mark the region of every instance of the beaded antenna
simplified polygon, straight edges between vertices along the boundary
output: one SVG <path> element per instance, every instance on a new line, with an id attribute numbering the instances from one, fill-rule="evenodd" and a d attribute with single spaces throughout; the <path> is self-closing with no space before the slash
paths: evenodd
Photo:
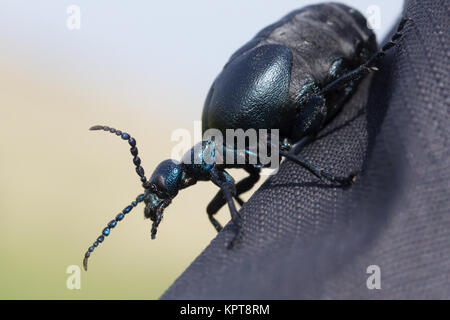
<path id="1" fill-rule="evenodd" d="M 116 226 L 119 221 L 123 220 L 126 215 L 139 203 L 144 200 L 144 194 L 141 194 L 136 197 L 136 200 L 131 202 L 131 204 L 125 207 L 121 212 L 117 214 L 115 218 L 109 222 L 100 235 L 87 250 L 84 256 L 83 263 L 83 267 L 87 272 L 88 259 L 93 251 L 99 244 L 103 242 L 105 238 L 110 234 L 111 230 Z M 139 176 L 145 190 L 149 188 L 145 175 L 144 170 L 141 166 L 141 161 L 138 155 L 138 150 L 136 146 L 136 140 L 127 133 L 111 128 L 107 126 L 94 126 L 89 129 L 92 130 L 103 130 L 120 136 L 123 140 L 127 140 L 131 147 L 130 151 L 133 157 L 133 162 L 136 167 L 136 171 Z"/>

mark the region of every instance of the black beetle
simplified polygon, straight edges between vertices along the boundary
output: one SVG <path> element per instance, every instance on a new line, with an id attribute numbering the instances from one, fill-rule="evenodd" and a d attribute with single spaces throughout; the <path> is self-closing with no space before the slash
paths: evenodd
<path id="1" fill-rule="evenodd" d="M 304 167 L 319 178 L 334 183 L 348 185 L 354 180 L 354 174 L 344 177 L 336 177 L 290 152 L 293 145 L 305 139 L 311 140 L 325 124 L 334 117 L 365 75 L 377 70 L 376 63 L 395 42 L 401 35 L 402 30 L 408 18 L 403 19 L 391 40 L 377 52 L 377 45 L 374 33 L 367 26 L 366 19 L 356 10 L 342 4 L 328 3 L 309 6 L 292 12 L 277 22 L 265 28 L 250 41 L 233 54 L 212 85 L 205 102 L 202 117 L 202 130 L 216 129 L 223 133 L 228 129 L 278 129 L 280 140 L 268 142 L 278 147 L 279 157 L 284 157 Z M 235 237 L 231 243 L 230 248 L 242 238 L 241 219 L 232 198 L 242 205 L 239 195 L 251 189 L 260 177 L 261 163 L 227 164 L 215 152 L 217 148 L 237 153 L 237 149 L 228 145 L 216 143 L 214 139 L 204 140 L 187 152 L 181 161 L 165 160 L 159 164 L 149 179 L 145 177 L 135 140 L 128 134 L 106 126 L 94 126 L 90 130 L 104 130 L 115 134 L 128 141 L 135 166 L 145 191 L 112 220 L 85 254 L 83 265 L 87 271 L 87 261 L 91 253 L 118 222 L 140 202 L 145 201 L 145 217 L 153 221 L 151 235 L 154 239 L 164 211 L 180 190 L 201 181 L 211 181 L 221 189 L 207 207 L 208 218 L 218 232 L 223 228 L 213 215 L 227 202 L 233 223 L 237 229 Z M 231 176 L 226 172 L 225 168 L 244 168 L 250 175 L 236 184 Z"/>

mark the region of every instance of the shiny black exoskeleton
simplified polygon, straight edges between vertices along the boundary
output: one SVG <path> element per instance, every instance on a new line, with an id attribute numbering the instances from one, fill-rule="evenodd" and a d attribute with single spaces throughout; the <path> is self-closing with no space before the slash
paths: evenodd
<path id="1" fill-rule="evenodd" d="M 319 178 L 334 183 L 349 185 L 353 180 L 354 174 L 344 178 L 334 176 L 290 152 L 292 146 L 303 139 L 312 139 L 323 126 L 334 117 L 365 75 L 377 69 L 376 64 L 389 48 L 393 47 L 408 19 L 403 19 L 391 41 L 378 51 L 374 33 L 368 28 L 365 18 L 356 10 L 341 4 L 331 3 L 309 6 L 292 12 L 277 22 L 265 28 L 233 55 L 215 80 L 207 96 L 202 115 L 203 131 L 214 128 L 225 134 L 225 129 L 278 129 L 280 139 L 274 143 L 279 144 L 279 157 L 284 157 L 304 167 Z M 92 252 L 116 224 L 141 201 L 145 203 L 144 215 L 153 221 L 151 235 L 154 239 L 164 211 L 180 190 L 201 181 L 211 181 L 221 189 L 207 208 L 208 217 L 218 232 L 223 228 L 213 216 L 227 202 L 233 222 L 236 228 L 236 235 L 230 246 L 234 245 L 242 237 L 240 217 L 232 198 L 242 205 L 240 194 L 251 189 L 259 179 L 262 164 L 226 165 L 216 152 L 217 148 L 230 149 L 230 146 L 218 145 L 213 139 L 203 141 L 189 151 L 180 161 L 166 160 L 160 163 L 149 180 L 145 177 L 134 138 L 118 130 L 105 126 L 94 126 L 90 130 L 103 130 L 114 133 L 128 141 L 135 166 L 144 188 L 144 192 L 112 220 L 85 254 L 84 266 L 87 270 L 87 260 Z M 246 169 L 250 176 L 235 184 L 233 178 L 224 170 L 231 167 Z"/>

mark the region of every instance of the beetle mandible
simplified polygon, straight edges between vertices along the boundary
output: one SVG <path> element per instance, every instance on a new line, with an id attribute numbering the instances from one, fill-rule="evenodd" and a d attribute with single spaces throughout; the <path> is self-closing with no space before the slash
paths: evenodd
<path id="1" fill-rule="evenodd" d="M 344 177 L 336 177 L 299 156 L 289 152 L 294 144 L 305 139 L 313 139 L 320 129 L 334 117 L 357 87 L 362 78 L 377 69 L 377 63 L 400 37 L 408 18 L 403 18 L 391 40 L 378 51 L 375 35 L 367 26 L 366 19 L 355 9 L 335 2 L 308 6 L 292 12 L 277 22 L 263 29 L 251 40 L 233 54 L 213 83 L 205 101 L 202 117 L 202 132 L 212 128 L 224 133 L 228 129 L 278 129 L 280 140 L 276 141 L 280 157 L 286 158 L 305 168 L 320 179 L 343 185 L 350 185 L 354 178 L 354 174 Z M 242 221 L 233 199 L 242 205 L 241 194 L 251 189 L 259 179 L 262 164 L 229 164 L 220 162 L 214 151 L 220 148 L 229 152 L 231 146 L 219 145 L 212 139 L 202 141 L 185 154 L 180 162 L 171 159 L 162 161 L 147 180 L 139 157 L 135 139 L 128 134 L 107 126 L 94 126 L 90 130 L 103 130 L 116 134 L 129 143 L 134 164 L 145 191 L 109 223 L 85 254 L 83 265 L 86 270 L 89 256 L 117 224 L 140 202 L 145 202 L 144 216 L 152 220 L 151 237 L 155 237 L 165 209 L 180 190 L 190 186 L 199 181 L 211 181 L 221 189 L 207 207 L 207 214 L 214 227 L 218 232 L 223 228 L 214 216 L 223 205 L 228 204 L 236 234 L 229 247 L 236 245 L 242 239 Z M 225 168 L 243 168 L 250 175 L 236 184 Z M 192 163 L 193 158 L 200 159 L 199 163 Z M 231 147 L 231 152 L 239 152 L 236 148 Z M 208 157 L 212 162 L 204 161 Z"/>

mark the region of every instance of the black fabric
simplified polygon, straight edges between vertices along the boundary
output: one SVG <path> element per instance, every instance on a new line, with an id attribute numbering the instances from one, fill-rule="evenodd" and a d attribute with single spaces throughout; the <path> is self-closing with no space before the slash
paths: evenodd
<path id="1" fill-rule="evenodd" d="M 231 299 L 375 298 L 450 298 L 450 166 L 449 155 L 450 117 L 449 74 L 450 70 L 449 1 L 412 0 L 406 2 L 404 13 L 414 20 L 405 27 L 404 36 L 381 64 L 381 70 L 371 78 L 367 78 L 337 118 L 324 129 L 319 138 L 300 152 L 302 156 L 338 175 L 345 175 L 356 170 L 363 170 L 351 188 L 341 188 L 322 183 L 304 169 L 290 162 L 284 162 L 277 174 L 269 178 L 240 211 L 243 217 L 245 236 L 241 246 L 233 250 L 225 249 L 234 232 L 230 223 L 163 295 L 163 299 Z M 369 290 L 366 285 L 367 276 L 366 270 L 369 265 L 378 265 L 381 270 L 381 290 Z"/>

